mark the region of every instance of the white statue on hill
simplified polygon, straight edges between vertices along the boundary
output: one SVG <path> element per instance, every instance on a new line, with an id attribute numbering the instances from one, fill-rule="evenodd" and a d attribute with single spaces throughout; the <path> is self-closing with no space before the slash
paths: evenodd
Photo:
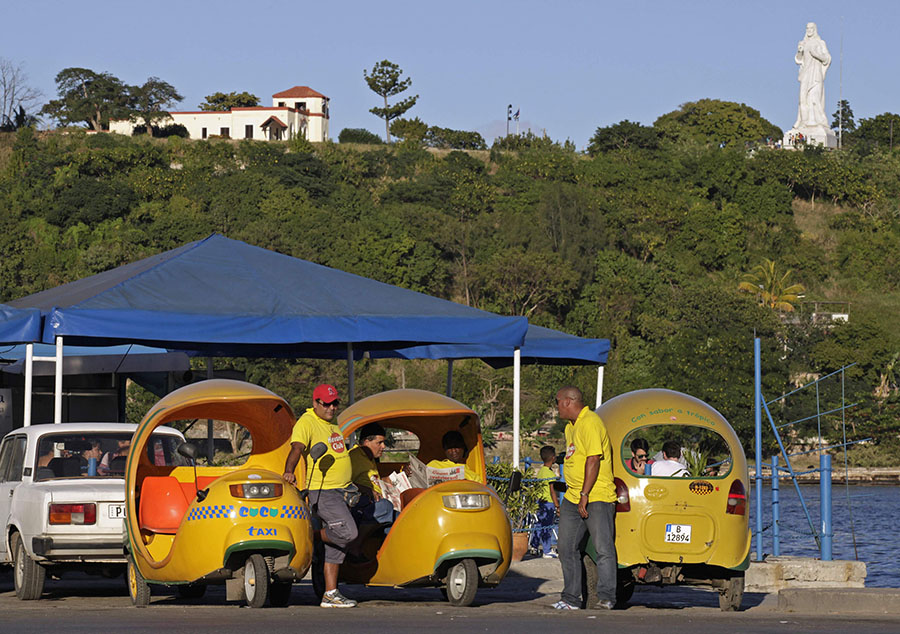
<path id="1" fill-rule="evenodd" d="M 831 57 L 824 41 L 818 36 L 816 23 L 807 23 L 805 36 L 798 44 L 795 61 L 799 66 L 798 80 L 800 84 L 798 115 L 792 130 L 785 135 L 784 145 L 789 147 L 797 145 L 801 142 L 809 144 L 820 144 L 830 147 L 836 147 L 836 138 L 829 125 L 825 112 L 824 84 L 826 72 L 831 62 Z"/>

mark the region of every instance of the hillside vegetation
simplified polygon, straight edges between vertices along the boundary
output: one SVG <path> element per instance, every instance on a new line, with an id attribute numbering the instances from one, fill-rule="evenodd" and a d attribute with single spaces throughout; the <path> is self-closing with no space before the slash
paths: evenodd
<path id="1" fill-rule="evenodd" d="M 663 130 L 635 125 L 625 140 L 617 129 L 599 129 L 587 155 L 545 138 L 530 136 L 499 140 L 489 152 L 430 151 L 408 141 L 393 145 L 325 144 L 133 138 L 71 130 L 38 134 L 27 128 L 0 138 L 0 301 L 7 301 L 112 268 L 219 232 L 231 238 L 368 277 L 500 313 L 527 316 L 532 323 L 612 341 L 604 397 L 643 387 L 668 387 L 695 395 L 719 409 L 747 439 L 752 435 L 753 335 L 762 338 L 764 390 L 769 399 L 793 389 L 793 383 L 852 364 L 843 387 L 848 402 L 860 402 L 847 416 L 857 437 L 872 436 L 886 448 L 899 445 L 897 357 L 900 352 L 900 202 L 900 152 L 775 151 L 697 134 L 689 119 L 668 117 Z M 346 381 L 341 363 L 234 359 L 217 361 L 247 370 L 248 378 L 287 396 L 296 407 L 305 407 L 314 380 Z M 455 364 L 455 396 L 479 410 L 490 425 L 507 424 L 511 416 L 511 375 L 474 361 Z M 551 416 L 550 400 L 558 384 L 574 382 L 593 392 L 596 368 L 543 367 L 524 370 L 523 415 L 526 428 L 535 428 Z M 405 385 L 442 391 L 445 372 L 440 363 L 361 362 L 356 370 L 359 394 Z M 792 319 L 772 308 L 763 293 L 740 293 L 738 284 L 767 269 L 782 284 L 803 284 L 805 297 L 787 301 L 797 308 Z M 800 302 L 814 300 L 850 301 L 849 324 L 813 325 Z M 782 421 L 808 413 L 814 394 L 773 411 Z M 840 399 L 841 384 L 834 381 L 822 387 L 821 401 Z M 840 416 L 825 421 L 825 431 L 834 435 Z M 796 432 L 801 437 L 816 433 L 814 421 Z"/>

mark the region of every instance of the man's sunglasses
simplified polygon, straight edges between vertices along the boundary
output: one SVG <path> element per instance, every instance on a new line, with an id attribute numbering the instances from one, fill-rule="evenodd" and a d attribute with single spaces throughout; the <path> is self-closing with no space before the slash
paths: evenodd
<path id="1" fill-rule="evenodd" d="M 317 399 L 317 403 L 323 407 L 328 408 L 337 407 L 340 405 L 340 401 L 338 400 L 333 401 L 329 403 L 326 403 L 321 400 Z"/>

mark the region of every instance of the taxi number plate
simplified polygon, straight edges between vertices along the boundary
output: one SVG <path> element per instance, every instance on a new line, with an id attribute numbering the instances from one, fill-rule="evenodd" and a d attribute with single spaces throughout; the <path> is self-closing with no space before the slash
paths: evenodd
<path id="1" fill-rule="evenodd" d="M 124 519 L 126 516 L 126 509 L 125 504 L 110 504 L 108 507 L 108 517 L 111 519 Z"/>
<path id="2" fill-rule="evenodd" d="M 691 525 L 673 524 L 666 524 L 665 541 L 667 543 L 690 543 L 692 527 Z"/>

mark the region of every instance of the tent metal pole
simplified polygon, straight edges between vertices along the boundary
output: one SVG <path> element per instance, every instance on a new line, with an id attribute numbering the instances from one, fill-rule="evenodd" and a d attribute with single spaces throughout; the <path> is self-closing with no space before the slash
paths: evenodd
<path id="1" fill-rule="evenodd" d="M 597 386 L 596 399 L 596 408 L 600 407 L 602 403 L 603 388 L 604 374 L 604 370 L 605 366 L 600 365 L 598 368 Z"/>
<path id="2" fill-rule="evenodd" d="M 349 403 L 352 404 L 355 402 L 355 373 L 353 355 L 353 347 L 351 342 L 347 342 L 347 357 L 348 379 L 348 395 Z"/>
<path id="3" fill-rule="evenodd" d="M 215 446 L 214 439 L 214 423 L 212 419 L 207 419 L 207 465 L 211 465 L 214 457 Z M 206 379 L 209 380 L 214 378 L 214 372 L 213 361 L 211 357 L 206 357 Z"/>
<path id="4" fill-rule="evenodd" d="M 447 370 L 446 393 L 447 396 L 452 398 L 453 386 L 452 382 L 453 380 L 453 360 L 449 358 L 448 363 Z"/>
<path id="5" fill-rule="evenodd" d="M 26 346 L 25 373 L 24 401 L 23 414 L 23 426 L 27 427 L 31 425 L 32 409 L 33 373 L 33 344 L 29 342 Z"/>
<path id="6" fill-rule="evenodd" d="M 516 347 L 514 351 L 514 384 L 513 407 L 513 467 L 518 469 L 520 454 L 520 380 L 521 358 L 520 348 Z"/>
<path id="7" fill-rule="evenodd" d="M 54 423 L 58 424 L 62 423 L 62 401 L 63 379 L 63 337 L 57 336 L 55 339 L 56 348 L 55 361 L 55 376 L 54 399 Z"/>

